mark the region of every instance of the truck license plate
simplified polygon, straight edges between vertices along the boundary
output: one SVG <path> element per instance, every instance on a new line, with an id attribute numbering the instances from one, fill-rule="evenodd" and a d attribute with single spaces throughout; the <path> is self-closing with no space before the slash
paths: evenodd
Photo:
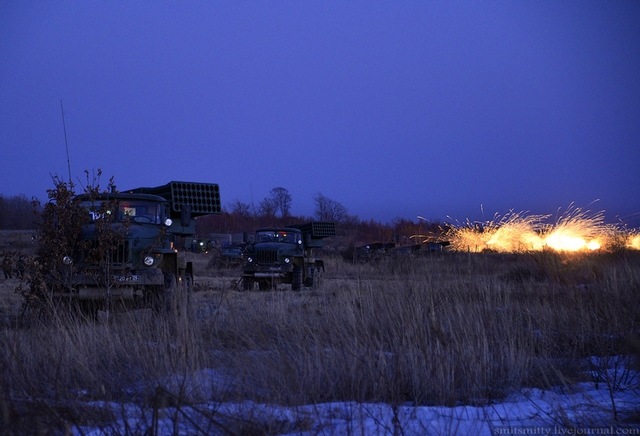
<path id="1" fill-rule="evenodd" d="M 114 275 L 113 278 L 115 282 L 138 282 L 139 278 L 138 279 L 138 275 Z"/>

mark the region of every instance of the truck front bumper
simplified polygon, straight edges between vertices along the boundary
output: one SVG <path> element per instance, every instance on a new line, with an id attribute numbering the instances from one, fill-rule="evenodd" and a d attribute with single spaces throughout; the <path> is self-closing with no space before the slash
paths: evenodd
<path id="1" fill-rule="evenodd" d="M 74 274 L 71 278 L 71 283 L 64 290 L 54 293 L 54 296 L 59 297 L 77 298 L 83 300 L 97 300 L 106 299 L 107 296 L 125 299 L 131 299 L 142 296 L 144 294 L 143 290 L 148 287 L 155 287 L 164 286 L 164 274 L 158 269 L 145 270 L 143 274 L 122 274 L 114 273 L 107 284 L 104 279 L 90 274 L 80 273 Z"/>
<path id="2" fill-rule="evenodd" d="M 245 266 L 242 276 L 244 277 L 267 278 L 275 278 L 284 277 L 291 274 L 293 271 L 293 266 L 292 264 L 277 266 L 268 266 L 260 265 L 250 264 Z"/>

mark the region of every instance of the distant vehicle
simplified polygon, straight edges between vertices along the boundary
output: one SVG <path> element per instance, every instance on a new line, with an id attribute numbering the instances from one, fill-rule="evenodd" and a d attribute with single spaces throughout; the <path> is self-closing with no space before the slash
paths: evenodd
<path id="1" fill-rule="evenodd" d="M 367 262 L 378 261 L 382 258 L 386 256 L 389 251 L 395 247 L 395 243 L 372 243 L 357 247 L 356 248 L 354 254 L 354 261 L 359 262 Z"/>
<path id="2" fill-rule="evenodd" d="M 220 264 L 225 267 L 233 267 L 240 266 L 243 261 L 243 247 L 239 245 L 223 245 L 220 249 Z"/>
<path id="3" fill-rule="evenodd" d="M 439 242 L 425 242 L 418 244 L 397 246 L 393 243 L 372 243 L 356 247 L 351 251 L 345 252 L 344 257 L 346 261 L 363 263 L 372 262 L 377 262 L 385 258 L 396 258 L 417 257 L 436 252 L 442 252 L 444 248 L 450 245 L 450 241 L 443 241 Z"/>
<path id="4" fill-rule="evenodd" d="M 416 257 L 425 255 L 431 253 L 438 252 L 442 252 L 446 246 L 450 245 L 450 241 L 444 241 L 440 242 L 424 242 L 424 243 L 407 246 L 403 246 L 397 247 L 389 252 L 397 257 L 410 256 Z"/>
<path id="5" fill-rule="evenodd" d="M 196 253 L 207 253 L 211 250 L 214 245 L 211 240 L 200 238 L 185 238 L 184 250 L 189 251 Z"/>
<path id="6" fill-rule="evenodd" d="M 296 224 L 281 228 L 280 227 L 262 228 L 256 231 L 254 241 L 245 247 L 242 280 L 242 286 L 244 290 L 251 290 L 257 281 L 260 290 L 267 290 L 275 288 L 279 283 L 290 284 L 292 290 L 296 291 L 300 290 L 303 284 L 308 287 L 318 286 L 324 271 L 324 261 L 316 256 L 316 251 L 323 246 L 323 238 L 335 236 L 335 223 L 315 221 L 302 224 Z"/>

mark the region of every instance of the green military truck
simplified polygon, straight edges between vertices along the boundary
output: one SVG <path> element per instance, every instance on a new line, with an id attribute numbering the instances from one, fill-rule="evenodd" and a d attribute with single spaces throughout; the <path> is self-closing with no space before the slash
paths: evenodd
<path id="1" fill-rule="evenodd" d="M 323 238 L 335 236 L 335 223 L 315 221 L 302 224 L 296 224 L 285 227 L 260 228 L 256 231 L 254 241 L 246 246 L 244 252 L 244 261 L 242 277 L 242 286 L 244 290 L 251 290 L 257 281 L 260 290 L 267 290 L 275 288 L 279 284 L 290 284 L 292 290 L 297 291 L 304 285 L 308 287 L 318 286 L 324 271 L 324 261 L 316 256 L 318 249 L 323 246 Z"/>
<path id="2" fill-rule="evenodd" d="M 221 212 L 219 188 L 217 184 L 173 181 L 158 187 L 133 189 L 122 192 L 113 191 L 96 195 L 82 194 L 77 196 L 80 207 L 86 210 L 87 216 L 76 248 L 61 259 L 62 267 L 56 270 L 65 272 L 51 277 L 53 281 L 50 285 L 54 297 L 90 301 L 99 306 L 105 302 L 119 301 L 137 303 L 137 307 L 169 304 L 174 293 L 191 291 L 193 283 L 193 266 L 175 246 L 176 237 L 195 235 L 195 224 L 194 217 Z M 116 234 L 117 238 L 105 239 L 105 234 Z"/>

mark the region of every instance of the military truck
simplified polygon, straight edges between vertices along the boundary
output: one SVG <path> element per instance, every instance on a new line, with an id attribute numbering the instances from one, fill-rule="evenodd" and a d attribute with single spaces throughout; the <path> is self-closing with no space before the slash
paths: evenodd
<path id="1" fill-rule="evenodd" d="M 295 224 L 285 227 L 274 227 L 258 229 L 255 233 L 254 241 L 246 246 L 244 252 L 244 261 L 242 277 L 242 286 L 244 290 L 251 290 L 257 281 L 260 290 L 267 290 L 275 288 L 279 284 L 290 284 L 292 290 L 297 291 L 301 289 L 303 284 L 308 287 L 318 286 L 324 271 L 324 261 L 316 256 L 317 252 L 323 245 L 323 238 L 335 236 L 335 222 L 314 221 L 302 224 Z"/>
<path id="2" fill-rule="evenodd" d="M 81 242 L 73 252 L 66 255 L 62 260 L 68 273 L 58 276 L 57 283 L 51 283 L 54 297 L 98 302 L 129 301 L 145 307 L 168 304 L 175 292 L 189 292 L 193 284 L 193 266 L 175 246 L 176 237 L 195 235 L 194 217 L 220 213 L 221 208 L 218 184 L 173 181 L 163 186 L 138 188 L 120 192 L 114 189 L 110 192 L 95 195 L 81 194 L 76 197 L 80 205 L 88 215 L 80 237 Z M 117 238 L 105 239 L 105 234 L 116 234 Z"/>
<path id="3" fill-rule="evenodd" d="M 196 253 L 207 254 L 211 250 L 214 245 L 210 240 L 203 238 L 199 238 L 189 237 L 184 239 L 183 250 L 190 251 Z"/>
<path id="4" fill-rule="evenodd" d="M 353 262 L 377 262 L 388 255 L 395 246 L 395 243 L 371 243 L 363 246 L 356 247 L 353 256 Z"/>

